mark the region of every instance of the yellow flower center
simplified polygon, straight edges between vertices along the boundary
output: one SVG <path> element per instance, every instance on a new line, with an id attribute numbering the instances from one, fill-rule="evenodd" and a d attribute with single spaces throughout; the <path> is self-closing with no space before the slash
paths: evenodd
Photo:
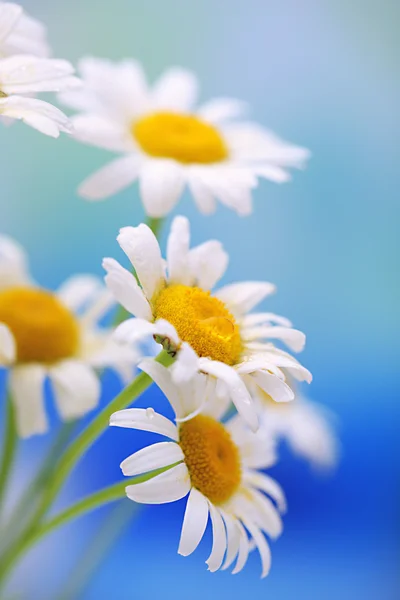
<path id="1" fill-rule="evenodd" d="M 155 301 L 154 312 L 157 319 L 162 318 L 173 324 L 182 340 L 190 344 L 200 357 L 206 357 L 232 365 L 239 361 L 241 350 L 241 340 L 239 328 L 231 314 L 220 300 L 211 296 L 209 292 L 199 288 L 180 285 L 172 285 L 163 289 Z"/>
<path id="2" fill-rule="evenodd" d="M 168 112 L 158 112 L 145 116 L 133 123 L 131 130 L 134 137 L 143 151 L 151 156 L 172 159 L 185 164 L 209 164 L 224 161 L 228 156 L 228 151 L 224 141 L 217 129 L 193 115 L 179 114 Z"/>
<path id="3" fill-rule="evenodd" d="M 222 504 L 230 499 L 237 489 L 241 480 L 241 469 L 239 451 L 225 427 L 219 422 L 208 416 L 201 415 L 181 424 L 179 432 L 180 439 L 179 443 L 184 454 L 185 460 L 191 479 L 192 484 L 215 505 Z"/>
<path id="4" fill-rule="evenodd" d="M 79 342 L 79 328 L 75 317 L 53 294 L 45 290 L 32 288 L 14 287 L 0 292 L 0 321 L 8 326 L 12 333 L 16 342 L 17 362 L 31 362 L 52 363 L 72 356 L 76 353 Z"/>

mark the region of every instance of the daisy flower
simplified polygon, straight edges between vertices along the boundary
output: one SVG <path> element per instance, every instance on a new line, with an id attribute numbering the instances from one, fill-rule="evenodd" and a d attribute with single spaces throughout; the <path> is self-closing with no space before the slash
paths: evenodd
<path id="1" fill-rule="evenodd" d="M 83 182 L 79 189 L 80 195 L 90 200 L 100 200 L 113 195 L 138 180 L 141 198 L 147 214 L 153 217 L 161 217 L 169 213 L 179 199 L 187 185 L 199 209 L 204 213 L 213 213 L 217 199 L 242 216 L 251 213 L 251 192 L 260 177 L 276 182 L 284 182 L 290 179 L 288 168 L 302 168 L 309 155 L 308 150 L 287 143 L 255 123 L 233 120 L 242 115 L 244 107 L 242 102 L 226 98 L 218 98 L 196 108 L 198 84 L 194 74 L 181 68 L 170 68 L 150 88 L 139 63 L 129 59 L 118 63 L 87 57 L 80 62 L 80 70 L 84 83 L 82 90 L 65 94 L 61 98 L 64 103 L 82 112 L 73 119 L 75 135 L 80 141 L 123 154 Z"/>
<path id="2" fill-rule="evenodd" d="M 0 2 L 0 57 L 10 56 L 16 54 L 29 54 L 43 58 L 50 56 L 50 48 L 47 41 L 47 34 L 46 29 L 43 24 L 26 14 L 21 6 L 14 3 Z"/>
<path id="3" fill-rule="evenodd" d="M 262 390 L 258 389 L 256 393 L 261 402 L 261 426 L 267 435 L 278 441 L 285 439 L 293 451 L 307 460 L 317 469 L 331 469 L 337 464 L 340 451 L 340 445 L 334 428 L 335 416 L 325 407 L 310 401 L 300 391 L 295 389 L 295 400 L 287 405 L 278 405 Z"/>
<path id="4" fill-rule="evenodd" d="M 188 556 L 198 547 L 204 533 L 210 515 L 213 537 L 212 551 L 206 562 L 210 571 L 228 568 L 237 559 L 232 573 L 238 573 L 245 566 L 250 548 L 255 544 L 261 556 L 263 578 L 268 574 L 271 560 L 270 550 L 264 534 L 276 539 L 282 532 L 282 523 L 279 512 L 285 511 L 285 497 L 279 485 L 272 478 L 258 471 L 272 466 L 276 460 L 274 445 L 270 438 L 250 432 L 236 416 L 225 424 L 221 422 L 221 413 L 213 396 L 213 387 L 204 375 L 198 375 L 185 385 L 175 385 L 171 371 L 152 360 L 144 360 L 139 366 L 155 381 L 169 399 L 176 416 L 176 424 L 152 409 L 128 409 L 117 412 L 111 416 L 110 425 L 148 431 L 160 434 L 170 440 L 157 443 L 138 451 L 124 460 L 120 466 L 125 476 L 135 476 L 167 467 L 171 468 L 144 482 L 126 486 L 127 497 L 138 503 L 159 504 L 176 501 L 189 494 L 178 551 L 182 556 Z M 276 501 L 277 507 L 267 496 Z"/>
<path id="5" fill-rule="evenodd" d="M 239 413 L 255 431 L 258 425 L 256 407 L 249 390 L 250 385 L 259 386 L 278 402 L 293 400 L 294 394 L 285 381 L 286 377 L 282 367 L 297 379 L 311 381 L 311 374 L 290 355 L 277 349 L 270 340 L 281 340 L 294 351 L 301 351 L 305 342 L 304 333 L 292 328 L 287 320 L 271 313 L 248 314 L 256 305 L 275 290 L 275 286 L 265 282 L 247 282 L 228 285 L 211 294 L 211 290 L 227 269 L 228 257 L 219 241 L 212 240 L 189 250 L 190 235 L 188 219 L 177 216 L 173 221 L 167 245 L 166 275 L 157 239 L 146 224 L 121 229 L 117 240 L 134 267 L 138 281 L 133 274 L 111 258 L 104 259 L 103 265 L 107 273 L 105 281 L 119 303 L 135 317 L 124 322 L 117 328 L 116 334 L 119 340 L 134 343 L 143 336 L 152 335 L 163 344 L 166 349 L 177 354 L 177 359 L 173 367 L 175 382 L 186 381 L 199 371 L 219 380 L 217 391 L 219 398 L 233 401 Z"/>
<path id="6" fill-rule="evenodd" d="M 139 357 L 135 348 L 118 344 L 112 337 L 112 330 L 98 327 L 98 321 L 115 305 L 112 297 L 99 279 L 89 276 L 75 276 L 70 279 L 55 293 L 36 285 L 29 275 L 26 256 L 22 248 L 10 238 L 0 235 L 0 365 L 9 370 L 8 390 L 15 407 L 18 433 L 22 438 L 47 431 L 48 423 L 46 412 L 44 384 L 48 376 L 51 382 L 57 407 L 62 418 L 66 420 L 78 418 L 97 406 L 101 389 L 99 377 L 96 371 L 108 367 L 113 368 L 127 380 L 133 375 L 133 368 Z"/>
<path id="7" fill-rule="evenodd" d="M 0 116 L 20 120 L 41 132 L 52 137 L 58 137 L 61 132 L 72 133 L 71 123 L 64 113 L 48 102 L 32 97 L 37 92 L 57 92 L 79 86 L 79 80 L 73 76 L 74 69 L 68 61 L 53 59 L 38 58 L 31 55 L 16 55 L 0 59 Z"/>

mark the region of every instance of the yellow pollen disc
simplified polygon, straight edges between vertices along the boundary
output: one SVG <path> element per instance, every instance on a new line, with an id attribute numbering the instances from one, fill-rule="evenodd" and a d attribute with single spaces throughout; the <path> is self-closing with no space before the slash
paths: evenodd
<path id="1" fill-rule="evenodd" d="M 230 499 L 237 489 L 241 480 L 241 471 L 239 451 L 225 427 L 219 422 L 208 416 L 201 415 L 181 424 L 179 432 L 180 440 L 180 445 L 185 457 L 185 462 L 190 474 L 192 485 L 216 505 L 222 504 Z"/>
<path id="2" fill-rule="evenodd" d="M 173 324 L 182 340 L 189 343 L 200 357 L 206 357 L 232 365 L 238 362 L 241 352 L 241 340 L 239 328 L 231 314 L 220 300 L 211 296 L 209 292 L 199 288 L 180 285 L 172 285 L 162 290 L 155 302 L 154 311 L 157 319 L 162 318 Z"/>
<path id="3" fill-rule="evenodd" d="M 131 130 L 134 137 L 144 152 L 155 157 L 169 158 L 185 164 L 209 164 L 224 161 L 228 156 L 228 151 L 224 141 L 217 129 L 193 115 L 179 114 L 168 112 L 158 112 L 145 116 L 133 123 Z"/>
<path id="4" fill-rule="evenodd" d="M 41 289 L 16 287 L 0 292 L 0 321 L 8 326 L 13 334 L 16 343 L 17 357 L 18 362 L 33 362 L 50 363 L 73 356 L 77 350 L 79 342 L 79 330 L 77 322 L 74 316 L 53 294 Z"/>

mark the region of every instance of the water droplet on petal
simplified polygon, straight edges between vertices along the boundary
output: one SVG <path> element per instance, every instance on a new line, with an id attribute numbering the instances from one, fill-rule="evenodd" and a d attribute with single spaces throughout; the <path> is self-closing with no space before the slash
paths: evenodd
<path id="1" fill-rule="evenodd" d="M 149 419 L 153 419 L 155 415 L 155 412 L 153 408 L 150 407 L 146 409 L 146 417 Z"/>

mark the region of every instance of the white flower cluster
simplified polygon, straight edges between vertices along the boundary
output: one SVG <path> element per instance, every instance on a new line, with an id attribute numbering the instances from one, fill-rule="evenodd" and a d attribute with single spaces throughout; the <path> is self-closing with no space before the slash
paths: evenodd
<path id="1" fill-rule="evenodd" d="M 244 567 L 251 549 L 256 546 L 261 557 L 263 577 L 269 572 L 271 558 L 266 536 L 275 540 L 282 532 L 281 514 L 286 510 L 285 496 L 279 484 L 264 472 L 278 460 L 279 441 L 285 437 L 294 450 L 318 466 L 333 466 L 339 449 L 328 415 L 301 395 L 298 382 L 311 382 L 311 373 L 290 353 L 303 351 L 306 336 L 281 315 L 253 309 L 276 290 L 272 283 L 256 281 L 233 283 L 214 289 L 228 267 L 228 255 L 219 240 L 211 240 L 190 248 L 190 223 L 183 215 L 173 218 L 164 259 L 153 227 L 171 212 L 187 187 L 201 213 L 213 214 L 217 200 L 241 215 L 252 213 L 252 192 L 261 177 L 280 184 L 290 179 L 290 168 L 303 168 L 310 153 L 306 149 L 290 144 L 259 125 L 242 120 L 246 106 L 237 100 L 220 97 L 197 106 L 198 79 L 182 68 L 169 69 L 150 86 L 140 64 L 132 59 L 119 62 L 85 57 L 79 64 L 80 79 L 74 76 L 74 69 L 68 61 L 50 58 L 45 28 L 14 3 L 0 3 L 0 114 L 6 119 L 20 119 L 45 134 L 56 138 L 60 132 L 71 133 L 76 140 L 115 152 L 118 156 L 81 184 L 79 194 L 90 201 L 110 197 L 136 181 L 149 223 L 121 228 L 117 239 L 130 264 L 127 269 L 112 258 L 103 259 L 106 286 L 90 275 L 74 276 L 56 292 L 42 288 L 30 277 L 24 250 L 6 235 L 0 236 L 0 364 L 9 370 L 7 386 L 20 438 L 44 433 L 49 427 L 45 406 L 45 381 L 49 379 L 60 417 L 71 421 L 98 407 L 102 369 L 112 367 L 129 383 L 136 365 L 159 386 L 174 410 L 174 422 L 151 409 L 124 408 L 111 415 L 110 425 L 152 432 L 166 438 L 131 455 L 120 464 L 124 475 L 134 479 L 126 488 L 126 495 L 136 502 L 158 504 L 188 497 L 178 552 L 187 557 L 200 544 L 210 516 L 213 536 L 212 552 L 206 562 L 210 571 L 232 567 L 235 574 Z M 59 101 L 78 112 L 70 119 L 54 106 L 34 97 L 39 92 L 59 92 Z M 117 315 L 113 328 L 98 325 L 117 303 L 133 317 L 124 320 Z M 142 358 L 139 348 L 145 338 L 154 338 L 161 352 L 158 358 Z M 162 365 L 164 356 L 173 364 Z"/>

